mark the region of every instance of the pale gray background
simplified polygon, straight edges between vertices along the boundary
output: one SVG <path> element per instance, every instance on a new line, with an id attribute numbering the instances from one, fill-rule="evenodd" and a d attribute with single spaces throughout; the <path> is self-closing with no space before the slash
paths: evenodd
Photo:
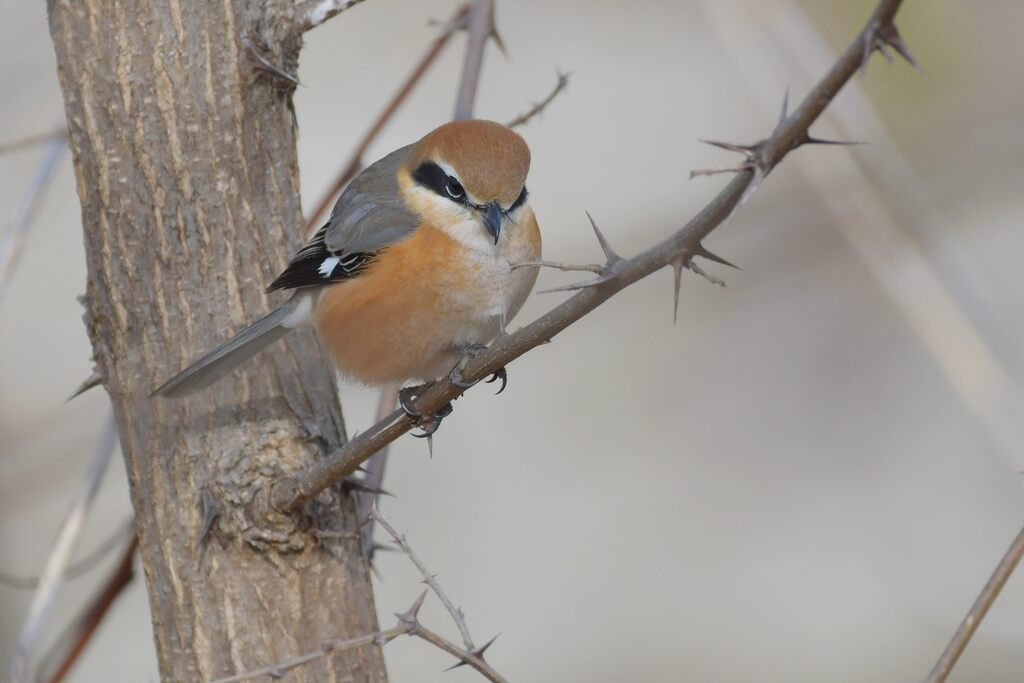
<path id="1" fill-rule="evenodd" d="M 744 269 L 710 268 L 728 280 L 728 290 L 685 276 L 678 325 L 672 326 L 669 270 L 638 283 L 555 340 L 511 365 L 509 390 L 496 399 L 483 387 L 470 392 L 438 435 L 432 461 L 422 441 L 404 437 L 395 446 L 383 508 L 462 606 L 477 641 L 502 633 L 488 658 L 513 681 L 910 681 L 922 679 L 1024 519 L 1021 469 L 963 404 L 861 257 L 840 235 L 825 202 L 799 169 L 824 168 L 839 150 L 812 147 L 785 164 L 708 244 Z M 755 62 L 778 72 L 754 88 L 721 33 L 722 11 L 733 26 L 766 27 L 751 8 L 781 9 L 783 0 L 717 0 L 717 25 L 699 2 L 504 1 L 497 10 L 510 58 L 488 51 L 477 111 L 482 118 L 509 119 L 551 88 L 556 66 L 575 73 L 569 91 L 523 132 L 535 152 L 530 187 L 549 259 L 590 262 L 599 255 L 583 213 L 590 210 L 622 253 L 632 254 L 681 225 L 726 182 L 724 177 L 687 181 L 689 169 L 732 164 L 734 156 L 697 144 L 698 137 L 751 141 L 769 132 L 778 112 L 759 92 L 803 94 L 808 82 L 777 50 L 757 48 Z M 926 74 L 876 58 L 861 85 L 879 108 L 885 134 L 857 120 L 847 134 L 873 143 L 851 151 L 863 170 L 876 177 L 892 149 L 900 150 L 985 280 L 1008 334 L 1005 361 L 1017 373 L 1024 327 L 1022 172 L 1021 6 L 999 1 L 910 0 L 899 21 Z M 72 491 L 91 458 L 107 405 L 101 390 L 64 405 L 65 396 L 90 372 L 89 349 L 75 297 L 84 290 L 85 268 L 72 169 L 64 160 L 0 311 L 0 569 L 23 574 L 38 572 Z M 426 20 L 450 16 L 454 1 L 371 0 L 307 35 L 296 98 L 304 205 L 311 205 L 435 33 Z M 62 109 L 42 1 L 10 0 L 0 8 L 0 143 L 59 125 Z M 119 601 L 71 681 L 157 680 L 145 595 L 141 580 Z M 1024 576 L 1016 576 L 984 624 L 953 679 L 994 683 L 1024 679 Z M 450 116 L 464 39 L 459 37 L 372 149 L 374 157 L 408 142 Z M 385 648 L 394 681 L 478 681 L 469 669 L 441 674 L 451 660 L 420 642 L 405 638 Z M 802 7 L 833 50 L 846 45 L 874 2 L 803 2 Z M 418 577 L 402 556 L 381 556 L 376 599 L 385 624 L 420 592 Z M 95 546 L 130 510 L 120 461 L 110 473 L 79 552 Z M 34 149 L 0 157 L 0 218 L 6 222 L 42 151 Z M 0 587 L 0 666 L 5 668 L 30 595 Z M 883 198 L 931 254 L 945 239 L 903 203 L 907 188 L 892 185 Z M 376 393 L 347 387 L 345 409 L 352 430 L 370 424 Z M 96 572 L 69 585 L 51 631 L 73 614 L 99 578 Z M 539 315 L 564 295 L 534 295 L 513 327 Z M 451 636 L 456 634 L 431 598 L 424 619 Z M 569 282 L 572 275 L 542 273 L 541 287 Z M 816 76 L 828 65 L 823 61 L 805 65 Z"/>

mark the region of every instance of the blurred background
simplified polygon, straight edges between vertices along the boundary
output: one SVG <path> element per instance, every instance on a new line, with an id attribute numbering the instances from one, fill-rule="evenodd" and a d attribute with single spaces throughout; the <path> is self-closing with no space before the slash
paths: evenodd
<path id="1" fill-rule="evenodd" d="M 910 0 L 897 23 L 924 72 L 878 58 L 838 98 L 814 134 L 869 143 L 854 147 L 805 147 L 786 160 L 706 245 L 743 268 L 705 264 L 728 288 L 684 273 L 678 322 L 673 325 L 670 269 L 639 282 L 555 339 L 511 365 L 508 391 L 495 399 L 487 387 L 470 391 L 436 437 L 432 460 L 423 441 L 404 437 L 393 446 L 382 508 L 460 605 L 478 642 L 502 634 L 487 657 L 511 681 L 915 681 L 925 676 L 1024 520 L 1024 280 L 1019 259 L 1024 250 L 1024 92 L 1014 65 L 1022 63 L 1024 6 L 993 0 Z M 478 116 L 507 121 L 551 90 L 557 68 L 573 72 L 569 89 L 522 131 L 534 151 L 530 189 L 550 260 L 592 263 L 599 253 L 583 211 L 589 210 L 621 254 L 632 255 L 679 228 L 723 186 L 728 176 L 688 179 L 690 170 L 736 165 L 736 156 L 698 143 L 697 138 L 752 142 L 771 132 L 787 87 L 796 103 L 863 25 L 875 2 L 499 0 L 498 19 L 509 57 L 489 47 L 477 107 Z M 93 457 L 109 408 L 102 390 L 64 402 L 92 368 L 79 302 L 86 275 L 71 158 L 62 158 L 8 282 L 0 288 L 0 573 L 38 575 L 71 497 Z M 457 5 L 451 0 L 370 0 L 306 35 L 296 96 L 304 206 L 311 207 L 410 68 Z M 0 144 L 59 128 L 63 112 L 43 2 L 9 0 L 0 7 Z M 158 680 L 141 573 L 112 611 L 69 681 Z M 988 617 L 950 680 L 996 683 L 1024 678 L 1024 576 L 1015 576 Z M 465 38 L 459 35 L 370 151 L 374 159 L 451 117 Z M 451 658 L 411 638 L 384 648 L 394 682 L 480 680 L 468 667 L 442 674 Z M 120 458 L 110 468 L 79 546 L 79 557 L 105 540 L 131 513 Z M 381 553 L 375 599 L 384 622 L 421 591 L 414 568 L 397 553 Z M 40 145 L 0 155 L 0 226 L 10 220 L 46 150 Z M 117 555 L 113 552 L 99 567 L 66 585 L 43 642 L 50 642 L 87 599 Z M 32 593 L 0 585 L 0 662 L 6 667 Z M 364 387 L 343 388 L 349 430 L 371 425 L 377 395 Z M 536 318 L 566 295 L 534 295 L 512 327 Z M 455 636 L 437 601 L 429 598 L 424 622 Z M 538 289 L 572 282 L 576 274 L 543 272 Z"/>

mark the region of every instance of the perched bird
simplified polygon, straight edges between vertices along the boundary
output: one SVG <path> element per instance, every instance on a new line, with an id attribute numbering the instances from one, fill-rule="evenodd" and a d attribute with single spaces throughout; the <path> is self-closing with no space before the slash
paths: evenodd
<path id="1" fill-rule="evenodd" d="M 539 260 L 542 242 L 525 184 L 530 164 L 530 149 L 519 135 L 499 123 L 468 119 L 444 124 L 417 142 L 392 152 L 357 175 L 340 196 L 328 221 L 294 257 L 268 290 L 295 290 L 290 300 L 192 364 L 153 393 L 173 398 L 207 387 L 255 354 L 294 329 L 313 323 L 338 369 L 349 379 L 371 385 L 435 379 L 449 373 L 462 387 L 457 366 L 496 338 L 524 303 L 537 277 L 537 267 L 513 268 L 514 264 Z M 443 415 L 426 418 L 431 433 Z M 414 388 L 401 394 L 406 412 Z"/>

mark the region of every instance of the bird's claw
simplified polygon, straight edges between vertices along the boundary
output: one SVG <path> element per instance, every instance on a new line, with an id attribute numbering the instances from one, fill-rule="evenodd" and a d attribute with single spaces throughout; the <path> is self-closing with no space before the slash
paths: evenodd
<path id="1" fill-rule="evenodd" d="M 489 378 L 485 380 L 479 379 L 475 381 L 469 382 L 462 379 L 457 365 L 449 374 L 449 379 L 453 385 L 463 389 L 468 389 L 483 381 L 486 383 L 491 383 L 499 379 L 502 381 L 501 386 L 496 393 L 496 396 L 504 391 L 508 382 L 506 369 L 503 367 L 494 372 Z"/>
<path id="2" fill-rule="evenodd" d="M 500 395 L 505 389 L 507 385 L 507 372 L 505 367 L 501 367 L 492 374 L 490 378 L 486 380 L 486 383 L 492 383 L 499 379 L 501 380 L 501 385 L 495 395 Z"/>
<path id="3" fill-rule="evenodd" d="M 453 409 L 450 403 L 446 404 L 432 415 L 426 416 L 419 413 L 412 407 L 411 402 L 423 387 L 424 385 L 402 389 L 399 393 L 399 406 L 406 415 L 413 419 L 415 425 L 421 429 L 421 433 L 410 433 L 415 438 L 429 438 L 436 432 L 444 418 L 452 414 Z"/>

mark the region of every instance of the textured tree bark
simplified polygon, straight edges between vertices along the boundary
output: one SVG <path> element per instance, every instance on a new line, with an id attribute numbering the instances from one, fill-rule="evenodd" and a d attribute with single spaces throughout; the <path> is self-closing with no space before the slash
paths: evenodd
<path id="1" fill-rule="evenodd" d="M 351 497 L 331 489 L 295 517 L 277 513 L 267 504 L 270 479 L 308 464 L 344 440 L 344 426 L 330 371 L 311 335 L 294 335 L 213 388 L 181 402 L 151 399 L 147 395 L 161 380 L 274 305 L 262 290 L 300 241 L 301 216 L 291 94 L 284 81 L 254 69 L 247 46 L 292 72 L 301 42 L 289 0 L 224 0 L 192 3 L 119 0 L 49 0 L 49 13 L 81 202 L 88 267 L 86 320 L 97 363 L 116 410 L 138 527 L 162 678 L 166 681 L 200 681 L 260 666 L 315 648 L 323 639 L 355 637 L 378 628 L 366 563 L 360 548 Z M 370 646 L 337 655 L 286 674 L 293 681 L 386 681 L 380 647 Z"/>

